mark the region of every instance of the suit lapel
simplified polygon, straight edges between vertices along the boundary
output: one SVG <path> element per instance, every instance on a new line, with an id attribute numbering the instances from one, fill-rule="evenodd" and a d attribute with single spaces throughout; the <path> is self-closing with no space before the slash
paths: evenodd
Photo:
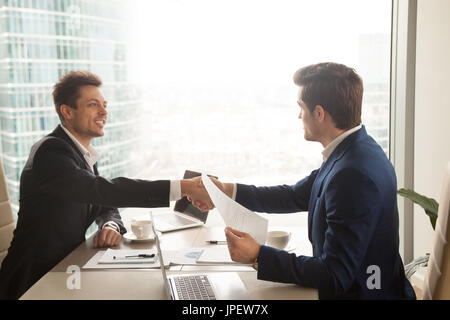
<path id="1" fill-rule="evenodd" d="M 50 135 L 60 138 L 64 140 L 71 145 L 72 149 L 73 149 L 75 154 L 77 155 L 79 159 L 79 163 L 86 169 L 90 171 L 91 171 L 89 165 L 85 159 L 83 155 L 79 149 L 72 140 L 61 127 L 61 125 L 58 125 L 58 126 Z"/>
<path id="2" fill-rule="evenodd" d="M 308 232 L 310 241 L 312 242 L 312 224 L 314 213 L 315 208 L 317 200 L 321 196 L 321 192 L 323 181 L 330 171 L 334 165 L 334 160 L 330 158 L 324 163 L 323 163 L 317 175 L 312 187 L 310 199 L 308 209 L 309 213 L 308 214 Z"/>

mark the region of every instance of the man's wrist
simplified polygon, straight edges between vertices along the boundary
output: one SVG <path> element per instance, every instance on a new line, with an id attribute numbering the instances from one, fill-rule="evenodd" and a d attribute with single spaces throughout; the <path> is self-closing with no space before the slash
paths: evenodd
<path id="1" fill-rule="evenodd" d="M 251 265 L 257 272 L 258 270 L 258 257 L 256 257 L 252 263 Z"/>
<path id="2" fill-rule="evenodd" d="M 258 260 L 261 247 L 261 245 L 259 245 L 258 248 L 256 255 L 256 256 L 253 261 L 252 264 L 251 264 L 254 269 L 258 271 Z"/>
<path id="3" fill-rule="evenodd" d="M 192 190 L 192 183 L 194 183 L 190 180 L 186 180 L 186 179 L 184 180 L 180 180 L 180 187 L 181 195 L 182 197 L 191 195 Z"/>
<path id="4" fill-rule="evenodd" d="M 234 183 L 223 183 L 224 187 L 224 193 L 229 197 L 234 200 L 233 198 L 234 188 Z"/>
<path id="5" fill-rule="evenodd" d="M 116 222 L 112 221 L 109 221 L 105 223 L 102 227 L 103 230 L 105 227 L 109 227 L 120 233 L 120 228 L 118 224 Z"/>

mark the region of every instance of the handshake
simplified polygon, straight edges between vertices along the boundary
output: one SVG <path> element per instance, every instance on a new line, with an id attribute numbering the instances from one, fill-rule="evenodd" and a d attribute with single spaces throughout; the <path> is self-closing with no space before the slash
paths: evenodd
<path id="1" fill-rule="evenodd" d="M 214 205 L 205 187 L 204 186 L 200 176 L 190 179 L 185 179 L 180 181 L 181 187 L 181 195 L 186 196 L 189 201 L 197 208 L 203 212 L 213 209 Z M 216 179 L 211 177 L 210 179 L 214 182 L 217 187 L 229 197 L 232 198 L 233 188 L 233 183 L 224 183 Z"/>
<path id="2" fill-rule="evenodd" d="M 227 244 L 231 259 L 236 262 L 247 264 L 251 264 L 255 262 L 260 250 L 260 245 L 250 234 L 227 227 L 225 230 Z M 196 177 L 194 178 L 181 180 L 181 195 L 186 196 L 191 203 L 198 209 L 203 212 L 213 209 L 214 205 L 210 198 L 208 193 L 203 184 L 201 177 Z M 210 177 L 217 187 L 229 197 L 232 198 L 234 185 L 233 183 L 224 183 L 214 178 Z"/>

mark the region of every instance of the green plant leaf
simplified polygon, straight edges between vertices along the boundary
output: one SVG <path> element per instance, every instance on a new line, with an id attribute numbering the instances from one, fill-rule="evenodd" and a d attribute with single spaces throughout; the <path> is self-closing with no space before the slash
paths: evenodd
<path id="1" fill-rule="evenodd" d="M 396 192 L 400 195 L 408 199 L 422 207 L 427 215 L 428 215 L 433 228 L 434 230 L 437 219 L 439 203 L 433 198 L 429 198 L 414 191 L 413 190 L 401 188 Z"/>

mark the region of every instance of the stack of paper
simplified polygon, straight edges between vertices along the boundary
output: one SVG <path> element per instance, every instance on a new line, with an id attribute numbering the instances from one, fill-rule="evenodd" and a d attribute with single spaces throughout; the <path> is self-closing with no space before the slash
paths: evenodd
<path id="1" fill-rule="evenodd" d="M 98 261 L 99 264 L 138 264 L 142 263 L 153 264 L 157 261 L 157 253 L 153 250 L 125 250 L 121 249 L 121 250 L 108 249 L 101 257 Z M 154 257 L 136 257 L 141 254 L 151 255 Z"/>
<path id="2" fill-rule="evenodd" d="M 202 253 L 204 249 L 202 248 L 188 248 L 190 249 L 186 249 L 177 251 L 168 251 L 164 252 L 164 256 L 163 258 L 166 263 L 166 254 L 169 261 L 171 266 L 172 265 L 195 265 L 198 259 Z"/>
<path id="3" fill-rule="evenodd" d="M 232 260 L 229 254 L 228 246 L 224 245 L 219 245 L 215 246 L 209 247 L 204 248 L 203 252 L 197 260 L 197 263 L 208 264 L 220 265 L 223 264 L 239 264 L 239 263 L 232 261 Z"/>
<path id="4" fill-rule="evenodd" d="M 83 269 L 139 269 L 156 268 L 160 268 L 158 256 L 154 250 L 137 250 L 115 249 L 109 249 L 105 251 L 100 251 L 95 254 L 83 267 Z M 117 258 L 119 259 L 114 259 L 113 256 L 119 257 L 123 257 L 128 255 L 145 254 L 151 254 L 155 252 L 155 258 L 145 258 L 133 259 L 129 261 L 124 261 L 125 259 Z M 167 267 L 169 266 L 169 260 L 166 261 L 166 256 L 163 252 L 164 260 L 164 266 Z M 116 262 L 115 260 L 122 260 Z"/>
<path id="5" fill-rule="evenodd" d="M 127 269 L 131 268 L 135 269 L 150 268 L 159 268 L 160 266 L 156 250 L 129 250 L 121 249 L 119 250 L 109 249 L 105 251 L 100 251 L 89 260 L 83 267 L 83 269 Z M 178 250 L 169 250 L 162 253 L 165 267 L 172 265 L 195 265 L 204 248 L 188 248 L 190 249 Z M 152 254 L 156 254 L 154 258 L 142 258 L 132 259 L 128 258 L 124 259 L 123 257 L 130 255 L 143 254 Z"/>

